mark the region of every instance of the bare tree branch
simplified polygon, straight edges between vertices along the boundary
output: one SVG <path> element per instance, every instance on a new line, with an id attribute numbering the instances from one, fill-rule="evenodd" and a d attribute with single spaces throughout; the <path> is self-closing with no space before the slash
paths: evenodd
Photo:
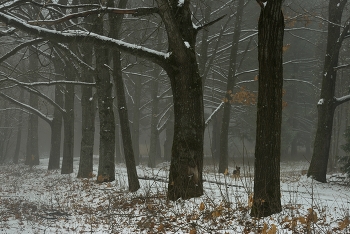
<path id="1" fill-rule="evenodd" d="M 225 17 L 226 17 L 226 14 L 208 23 L 198 27 L 197 30 L 198 31 L 206 28 L 214 24 L 219 21 Z"/>
<path id="2" fill-rule="evenodd" d="M 151 8 L 144 8 L 126 9 L 114 8 L 102 7 L 102 8 L 85 11 L 67 15 L 63 17 L 57 19 L 51 20 L 42 20 L 28 21 L 28 24 L 35 25 L 53 25 L 65 22 L 69 20 L 81 17 L 86 17 L 90 15 L 103 14 L 109 13 L 120 14 L 130 14 L 134 16 L 138 16 L 154 14 L 159 12 L 158 8 L 153 7 Z"/>
<path id="3" fill-rule="evenodd" d="M 17 52 L 24 48 L 34 44 L 41 43 L 39 42 L 45 41 L 45 39 L 39 38 L 35 39 L 34 39 L 23 43 L 19 45 L 13 49 L 12 50 L 1 57 L 0 58 L 0 63 L 1 63 L 10 57 L 16 54 L 17 54 Z"/>
<path id="4" fill-rule="evenodd" d="M 109 48 L 114 48 L 118 49 L 122 52 L 145 58 L 161 66 L 166 70 L 170 66 L 167 60 L 171 54 L 167 53 L 161 52 L 155 50 L 122 41 L 93 33 L 79 30 L 69 30 L 61 32 L 59 31 L 43 28 L 36 26 L 30 25 L 23 21 L 9 15 L 3 12 L 0 12 L 0 21 L 17 28 L 21 30 L 30 34 L 60 43 L 69 43 L 73 42 L 78 43 L 89 43 L 95 45 L 102 45 Z"/>
<path id="5" fill-rule="evenodd" d="M 20 106 L 25 109 L 36 115 L 42 119 L 50 125 L 52 124 L 52 118 L 49 117 L 43 114 L 43 113 L 36 109 L 17 100 L 5 94 L 0 92 L 0 96 L 4 98 L 4 99 L 17 105 Z"/>

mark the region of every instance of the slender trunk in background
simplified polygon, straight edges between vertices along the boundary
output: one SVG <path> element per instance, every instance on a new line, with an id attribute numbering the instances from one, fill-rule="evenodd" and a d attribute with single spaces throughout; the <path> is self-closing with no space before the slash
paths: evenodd
<path id="1" fill-rule="evenodd" d="M 152 101 L 151 120 L 151 127 L 150 144 L 150 148 L 148 158 L 148 166 L 152 168 L 156 167 L 156 160 L 160 154 L 159 150 L 157 150 L 159 142 L 159 132 L 157 128 L 158 117 L 159 107 L 158 109 L 159 104 L 158 95 L 159 83 L 158 78 L 160 75 L 161 69 L 159 69 L 158 65 L 154 64 L 153 67 L 153 79 L 151 82 L 151 97 Z M 160 29 L 157 36 L 158 40 L 158 47 L 160 47 L 163 37 L 163 31 Z M 160 48 L 157 49 L 160 50 Z"/>
<path id="2" fill-rule="evenodd" d="M 141 93 L 142 87 L 141 78 L 137 76 L 138 77 L 135 77 L 134 97 L 133 98 L 134 102 L 133 109 L 133 113 L 132 134 L 132 138 L 133 150 L 134 152 L 136 165 L 139 165 L 140 161 L 140 149 L 139 145 L 140 145 L 139 139 L 140 131 L 140 113 Z"/>
<path id="3" fill-rule="evenodd" d="M 115 159 L 116 163 L 120 163 L 124 162 L 123 157 L 123 151 L 122 146 L 120 142 L 120 129 L 121 129 L 120 125 L 119 114 L 115 114 L 115 138 L 116 146 Z M 115 99 L 115 106 L 118 106 L 117 101 L 117 99 Z M 115 108 L 116 112 L 118 112 L 117 108 L 116 110 Z"/>
<path id="4" fill-rule="evenodd" d="M 236 68 L 239 39 L 240 37 L 242 19 L 244 6 L 244 0 L 239 0 L 238 3 L 235 23 L 233 37 L 230 54 L 229 69 L 228 73 L 226 93 L 224 101 L 225 103 L 223 109 L 222 123 L 220 137 L 220 153 L 219 168 L 218 173 L 225 173 L 226 170 L 228 170 L 228 136 L 230 121 L 231 105 L 232 103 L 233 91 L 236 81 Z"/>
<path id="5" fill-rule="evenodd" d="M 38 118 L 35 114 L 30 114 L 28 120 L 28 131 L 26 153 L 26 157 L 25 164 L 31 166 L 35 165 L 39 165 L 39 161 L 38 138 Z M 29 51 L 30 55 L 29 62 L 29 70 L 30 77 L 29 75 L 28 79 L 30 82 L 34 82 L 38 80 L 37 70 L 38 68 L 38 59 L 35 48 L 30 47 Z M 38 96 L 30 92 L 29 97 L 29 105 L 34 108 L 38 110 Z"/>
<path id="6" fill-rule="evenodd" d="M 59 169 L 60 167 L 61 144 L 62 133 L 62 113 L 58 110 L 55 107 L 54 111 L 53 118 L 51 126 L 51 140 L 50 155 L 49 159 L 48 170 Z M 62 88 L 58 85 L 56 85 L 55 90 L 55 101 L 59 106 L 63 107 L 64 102 L 63 97 L 63 93 Z M 59 74 L 59 70 L 55 69 L 56 74 Z M 60 75 L 57 79 L 61 79 Z"/>
<path id="7" fill-rule="evenodd" d="M 164 142 L 164 160 L 170 162 L 171 160 L 171 152 L 173 140 L 174 130 L 174 114 L 172 109 L 171 108 L 169 115 L 169 119 L 167 120 L 166 127 L 166 138 Z"/>
<path id="8" fill-rule="evenodd" d="M 283 69 L 282 63 L 283 56 L 284 17 L 282 11 L 282 0 L 277 0 L 273 1 L 268 1 L 266 5 L 261 2 L 261 9 L 258 26 L 258 56 L 259 66 L 257 116 L 254 177 L 254 190 L 253 203 L 251 211 L 251 216 L 256 217 L 265 217 L 273 214 L 278 213 L 282 210 L 281 203 L 280 180 L 280 161 L 281 139 L 282 107 Z"/>
<path id="9" fill-rule="evenodd" d="M 127 169 L 129 191 L 133 192 L 137 191 L 140 187 L 139 181 L 138 179 L 133 149 L 129 124 L 128 114 L 125 96 L 124 85 L 122 74 L 121 56 L 119 50 L 112 50 L 113 60 L 113 78 L 116 92 L 117 96 L 117 105 L 119 116 L 124 151 L 125 161 Z M 122 25 L 123 15 L 117 15 L 117 16 L 110 14 L 109 17 L 111 25 Z M 110 31 L 110 37 L 118 39 L 119 37 L 119 32 L 121 27 L 112 27 Z M 117 8 L 125 8 L 128 0 L 120 0 Z M 113 0 L 109 0 L 108 3 L 109 6 L 114 6 Z"/>
<path id="10" fill-rule="evenodd" d="M 74 85 L 66 84 L 65 88 L 64 99 L 64 107 L 66 111 L 65 115 L 63 116 L 64 122 L 64 135 L 63 154 L 61 172 L 61 174 L 69 174 L 73 172 L 73 168 L 74 146 L 74 100 L 75 96 L 74 89 Z M 75 74 L 71 65 L 66 63 L 64 70 L 65 77 L 67 81 L 75 81 Z"/>
<path id="11" fill-rule="evenodd" d="M 22 124 L 23 118 L 23 113 L 24 112 L 20 111 L 18 117 L 18 125 L 17 138 L 16 143 L 15 150 L 13 158 L 13 162 L 14 164 L 18 164 L 19 158 L 19 154 L 21 146 L 22 136 L 22 130 L 23 122 Z M 23 89 L 21 89 L 20 94 L 19 101 L 23 102 L 24 98 L 24 93 Z"/>

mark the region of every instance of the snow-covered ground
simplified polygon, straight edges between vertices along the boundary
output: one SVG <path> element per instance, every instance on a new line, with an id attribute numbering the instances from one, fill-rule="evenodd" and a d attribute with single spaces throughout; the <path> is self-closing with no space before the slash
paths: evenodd
<path id="1" fill-rule="evenodd" d="M 60 175 L 60 171 L 46 171 L 48 159 L 41 159 L 41 165 L 31 169 L 23 165 L 6 165 L 0 166 L 0 233 L 139 233 L 270 233 L 350 233 L 349 203 L 350 199 L 349 187 L 344 185 L 344 175 L 339 174 L 329 176 L 330 183 L 324 184 L 318 183 L 303 175 L 308 166 L 306 162 L 281 163 L 282 212 L 263 219 L 254 219 L 249 216 L 250 208 L 250 200 L 253 188 L 253 168 L 241 165 L 241 177 L 237 179 L 217 174 L 212 166 L 206 166 L 204 170 L 204 181 L 205 194 L 201 197 L 185 201 L 181 200 L 174 202 L 166 201 L 167 175 L 168 164 L 164 163 L 153 169 L 143 166 L 138 166 L 141 188 L 137 193 L 129 193 L 127 189 L 127 179 L 125 166 L 121 164 L 116 165 L 116 182 L 100 184 L 95 183 L 96 177 L 92 179 L 77 179 L 75 173 L 69 175 Z M 75 161 L 75 172 L 77 172 L 78 161 Z"/>

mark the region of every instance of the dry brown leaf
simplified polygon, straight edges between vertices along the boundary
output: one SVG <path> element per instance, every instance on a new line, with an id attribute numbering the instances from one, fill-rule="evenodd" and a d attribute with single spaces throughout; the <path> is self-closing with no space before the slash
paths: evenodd
<path id="1" fill-rule="evenodd" d="M 190 234 L 196 234 L 196 232 L 197 234 L 196 229 L 191 229 L 189 233 Z"/>
<path id="2" fill-rule="evenodd" d="M 199 208 L 200 211 L 203 211 L 205 208 L 205 204 L 202 202 L 201 201 Z"/>
<path id="3" fill-rule="evenodd" d="M 252 192 L 249 196 L 248 201 L 248 207 L 251 208 L 253 204 L 253 195 L 254 195 Z"/>
<path id="4" fill-rule="evenodd" d="M 268 230 L 267 234 L 276 234 L 277 232 L 277 228 L 275 224 L 272 224 L 270 229 Z"/>
<path id="5" fill-rule="evenodd" d="M 340 230 L 342 230 L 346 228 L 347 228 L 347 227 L 350 223 L 349 217 L 344 217 L 346 218 L 342 221 L 338 223 L 338 226 Z"/>

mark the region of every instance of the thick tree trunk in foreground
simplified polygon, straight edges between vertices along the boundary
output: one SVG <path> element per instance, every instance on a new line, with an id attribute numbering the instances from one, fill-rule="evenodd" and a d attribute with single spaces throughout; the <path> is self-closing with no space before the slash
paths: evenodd
<path id="1" fill-rule="evenodd" d="M 236 65 L 239 41 L 241 29 L 241 25 L 244 6 L 244 0 L 239 0 L 238 3 L 236 17 L 235 25 L 232 43 L 230 54 L 228 77 L 224 108 L 223 113 L 221 130 L 220 139 L 220 155 L 219 168 L 218 173 L 225 173 L 226 170 L 228 170 L 228 135 L 231 109 L 233 88 L 234 88 L 236 81 Z"/>
<path id="2" fill-rule="evenodd" d="M 332 133 L 334 113 L 335 109 L 338 104 L 335 99 L 336 71 L 334 68 L 338 65 L 339 54 L 342 42 L 345 37 L 342 37 L 340 32 L 341 28 L 341 24 L 342 14 L 347 1 L 348 0 L 330 0 L 329 5 L 329 18 L 328 29 L 327 46 L 324 66 L 323 70 L 322 85 L 320 99 L 317 106 L 318 108 L 318 121 L 316 135 L 315 137 L 313 154 L 307 175 L 312 177 L 319 182 L 326 182 L 326 177 Z"/>
<path id="3" fill-rule="evenodd" d="M 167 196 L 169 200 L 177 200 L 178 198 L 187 199 L 203 195 L 203 183 L 202 178 L 203 158 L 204 125 L 203 96 L 202 79 L 199 74 L 195 50 L 196 38 L 197 30 L 193 28 L 191 18 L 190 1 L 185 1 L 184 4 L 179 6 L 177 0 L 156 0 L 168 35 L 170 56 L 169 61 L 170 65 L 165 68 L 170 79 L 173 96 L 175 121 L 174 124 L 174 138 L 173 143 Z"/>
<path id="4" fill-rule="evenodd" d="M 262 6 L 258 27 L 259 32 L 258 39 L 259 77 L 259 82 L 257 112 L 257 125 L 256 136 L 255 159 L 254 191 L 253 204 L 251 212 L 251 216 L 258 217 L 265 217 L 281 211 L 280 174 L 280 157 L 281 135 L 282 107 L 282 94 L 283 78 L 282 55 L 284 28 L 284 18 L 281 10 L 282 0 L 276 0 L 274 1 L 268 1 L 266 7 Z"/>

